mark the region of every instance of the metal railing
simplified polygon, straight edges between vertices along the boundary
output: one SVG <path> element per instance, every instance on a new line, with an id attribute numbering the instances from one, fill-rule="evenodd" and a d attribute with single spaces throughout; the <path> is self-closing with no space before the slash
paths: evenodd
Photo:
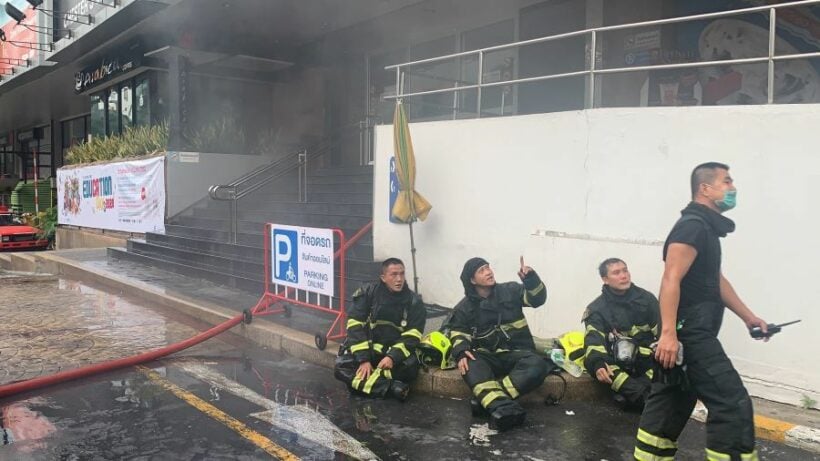
<path id="1" fill-rule="evenodd" d="M 820 58 L 820 51 L 782 55 L 775 55 L 777 10 L 783 9 L 820 4 L 820 0 L 805 0 L 792 2 L 740 9 L 619 25 L 598 27 L 500 45 L 386 66 L 384 70 L 395 70 L 396 94 L 383 96 L 387 99 L 399 99 L 425 95 L 452 93 L 475 90 L 477 94 L 476 118 L 481 118 L 482 100 L 482 89 L 581 76 L 586 76 L 588 80 L 585 98 L 585 108 L 594 108 L 596 95 L 596 76 L 601 75 L 644 71 L 744 64 L 767 63 L 768 67 L 767 94 L 767 104 L 774 103 L 774 71 L 776 62 L 813 58 Z M 769 12 L 768 39 L 768 55 L 759 57 L 625 67 L 605 68 L 601 69 L 595 68 L 599 57 L 597 43 L 599 34 L 606 32 L 726 17 L 761 12 Z M 574 37 L 587 37 L 586 60 L 587 64 L 584 70 L 483 83 L 485 54 L 493 52 Z M 457 81 L 454 87 L 404 93 L 404 77 L 409 67 L 457 59 L 469 56 L 478 60 L 477 83 L 464 85 Z"/>
<path id="2" fill-rule="evenodd" d="M 229 202 L 229 215 L 230 225 L 228 243 L 237 243 L 239 201 L 269 184 L 295 171 L 297 172 L 298 195 L 298 201 L 305 204 L 308 200 L 308 161 L 318 159 L 334 148 L 340 145 L 343 140 L 359 132 L 342 132 L 329 136 L 313 146 L 290 153 L 271 163 L 256 169 L 240 177 L 228 184 L 220 185 L 211 185 L 208 189 L 209 199 Z"/>

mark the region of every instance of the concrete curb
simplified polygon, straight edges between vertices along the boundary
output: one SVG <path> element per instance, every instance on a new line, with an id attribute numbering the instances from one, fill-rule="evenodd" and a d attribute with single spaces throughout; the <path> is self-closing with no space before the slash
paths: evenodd
<path id="1" fill-rule="evenodd" d="M 780 443 L 796 448 L 815 453 L 820 453 L 820 430 L 760 415 L 754 415 L 755 434 L 758 439 L 768 440 Z M 692 419 L 705 423 L 708 415 L 708 411 L 699 401 L 692 415 Z"/>
<path id="2" fill-rule="evenodd" d="M 91 268 L 53 253 L 10 253 L 0 255 L 0 267 L 9 270 L 58 274 L 84 281 L 99 283 L 128 295 L 133 295 L 165 307 L 171 308 L 211 325 L 216 325 L 236 316 L 238 312 L 204 301 L 187 299 L 183 296 L 165 291 L 145 283 Z M 270 322 L 257 321 L 250 324 L 242 324 L 231 331 L 259 345 L 287 353 L 297 358 L 332 369 L 338 344 L 330 341 L 325 351 L 320 351 L 315 347 L 312 335 Z M 814 453 L 820 453 L 820 430 L 763 416 L 755 415 L 756 436 Z M 466 399 L 471 393 L 456 370 L 434 370 L 421 371 L 413 387 L 414 391 L 439 397 Z M 588 377 L 575 378 L 563 372 L 567 383 L 564 398 L 568 400 L 610 401 L 608 390 Z M 562 393 L 563 383 L 558 377 L 550 377 L 540 388 L 522 397 L 523 402 L 543 402 L 547 396 L 558 396 Z M 706 408 L 699 404 L 691 418 L 705 423 L 707 415 Z"/>

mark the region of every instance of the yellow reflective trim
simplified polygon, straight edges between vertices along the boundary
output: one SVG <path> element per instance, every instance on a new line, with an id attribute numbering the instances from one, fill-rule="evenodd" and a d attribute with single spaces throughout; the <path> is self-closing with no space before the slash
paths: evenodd
<path id="1" fill-rule="evenodd" d="M 372 345 L 374 350 L 377 352 L 382 353 L 384 349 L 384 347 L 382 344 L 378 343 L 373 343 Z"/>
<path id="2" fill-rule="evenodd" d="M 364 326 L 366 322 L 359 321 L 355 319 L 352 318 L 348 318 L 347 324 L 347 328 L 350 329 L 357 326 Z"/>
<path id="3" fill-rule="evenodd" d="M 370 376 L 365 383 L 364 387 L 361 391 L 369 395 L 372 391 L 372 388 L 380 376 L 383 369 L 375 368 L 372 372 Z"/>
<path id="4" fill-rule="evenodd" d="M 409 351 L 403 343 L 397 343 L 393 345 L 391 349 L 396 349 L 401 350 L 405 358 L 409 357 L 410 356 L 410 352 Z"/>
<path id="5" fill-rule="evenodd" d="M 599 352 L 603 354 L 607 354 L 607 352 L 604 346 L 586 346 L 586 351 L 584 355 L 585 358 L 588 358 L 591 353 L 594 352 Z"/>
<path id="6" fill-rule="evenodd" d="M 709 461 L 731 461 L 731 455 L 722 453 L 706 448 L 706 459 Z"/>
<path id="7" fill-rule="evenodd" d="M 508 395 L 501 391 L 490 391 L 483 399 L 482 397 L 481 403 L 482 407 L 487 408 L 487 406 L 495 400 L 499 398 L 506 398 Z"/>
<path id="8" fill-rule="evenodd" d="M 536 296 L 542 292 L 545 288 L 545 286 L 542 281 L 537 287 L 531 290 L 528 290 L 528 294 L 531 296 Z"/>
<path id="9" fill-rule="evenodd" d="M 472 392 L 477 398 L 479 394 L 485 391 L 492 390 L 502 390 L 502 388 L 497 381 L 488 381 L 477 384 L 473 387 Z"/>
<path id="10" fill-rule="evenodd" d="M 453 348 L 461 343 L 465 342 L 465 340 L 463 339 L 457 339 L 452 345 Z"/>
<path id="11" fill-rule="evenodd" d="M 656 338 L 658 335 L 658 326 L 656 325 L 652 327 L 651 331 Z"/>
<path id="12" fill-rule="evenodd" d="M 519 396 L 519 392 L 517 390 L 514 386 L 509 376 L 507 376 L 502 380 L 502 384 L 503 384 L 505 389 L 510 396 L 511 398 L 515 399 Z"/>
<path id="13" fill-rule="evenodd" d="M 620 388 L 623 384 L 629 377 L 628 373 L 624 372 L 622 372 L 618 374 L 618 375 L 613 381 L 613 382 L 610 388 L 616 392 L 618 392 Z"/>
<path id="14" fill-rule="evenodd" d="M 510 329 L 519 329 L 524 328 L 528 326 L 527 319 L 523 318 L 516 321 L 509 323 L 500 325 L 501 328 L 505 330 Z"/>
<path id="15" fill-rule="evenodd" d="M 678 446 L 677 443 L 669 439 L 653 435 L 639 428 L 638 430 L 637 439 L 642 442 L 650 446 L 655 447 L 661 449 L 677 449 Z"/>
<path id="16" fill-rule="evenodd" d="M 403 329 L 398 325 L 392 322 L 384 320 L 378 320 L 370 322 L 370 326 L 372 330 L 380 326 L 388 326 L 400 331 Z"/>
<path id="17" fill-rule="evenodd" d="M 362 381 L 358 374 L 352 381 L 351 383 L 351 387 L 357 390 L 360 390 L 360 388 Z"/>
<path id="18" fill-rule="evenodd" d="M 410 336 L 418 338 L 420 341 L 422 338 L 422 333 L 417 329 L 412 329 L 405 331 L 401 334 L 404 336 Z"/>
<path id="19" fill-rule="evenodd" d="M 471 335 L 467 333 L 455 330 L 451 330 L 450 335 L 449 335 L 451 340 L 455 339 L 456 337 L 461 336 L 465 338 L 467 340 L 471 340 Z"/>
<path id="20" fill-rule="evenodd" d="M 654 373 L 653 369 L 648 369 L 645 374 L 650 380 L 653 379 L 654 375 Z"/>
<path id="21" fill-rule="evenodd" d="M 674 457 L 662 456 L 655 455 L 640 449 L 641 448 L 636 447 L 633 454 L 635 459 L 639 461 L 674 461 Z"/>
<path id="22" fill-rule="evenodd" d="M 371 344 L 367 341 L 363 341 L 363 342 L 358 343 L 350 347 L 350 351 L 354 353 L 360 351 L 369 349 L 370 345 Z"/>
<path id="23" fill-rule="evenodd" d="M 609 368 L 614 371 L 616 370 L 620 370 L 622 369 L 618 366 L 619 365 L 611 364 L 610 363 Z"/>
<path id="24" fill-rule="evenodd" d="M 756 450 L 754 450 L 750 453 L 742 453 L 741 456 L 741 460 L 744 461 L 759 461 L 758 454 Z"/>
<path id="25" fill-rule="evenodd" d="M 383 369 L 382 372 L 385 378 L 389 379 L 393 379 L 392 375 L 392 371 L 389 369 Z"/>
<path id="26" fill-rule="evenodd" d="M 652 331 L 652 328 L 647 324 L 643 324 L 645 325 L 633 325 L 630 331 L 629 336 L 631 337 L 636 335 L 642 332 L 648 332 Z"/>
<path id="27" fill-rule="evenodd" d="M 592 325 L 588 325 L 586 328 L 586 333 L 588 333 L 592 332 L 600 334 L 601 336 L 605 338 L 606 337 L 605 333 L 604 333 L 597 329 L 593 326 Z"/>
<path id="28" fill-rule="evenodd" d="M 651 348 L 643 347 L 639 347 L 639 353 L 642 355 L 648 356 L 652 355 L 652 351 Z"/>

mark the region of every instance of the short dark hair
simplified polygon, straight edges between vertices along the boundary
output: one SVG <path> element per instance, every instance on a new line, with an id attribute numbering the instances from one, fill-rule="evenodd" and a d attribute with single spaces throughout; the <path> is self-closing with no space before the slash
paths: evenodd
<path id="1" fill-rule="evenodd" d="M 404 264 L 402 260 L 398 258 L 392 257 L 390 257 L 383 261 L 381 265 L 381 273 L 385 273 L 389 266 L 394 265 L 400 265 L 404 266 Z"/>
<path id="2" fill-rule="evenodd" d="M 605 260 L 599 265 L 598 270 L 600 277 L 606 277 L 608 273 L 608 267 L 613 264 L 620 263 L 626 264 L 622 259 L 613 257 Z"/>
<path id="3" fill-rule="evenodd" d="M 690 182 L 692 198 L 695 198 L 700 185 L 704 183 L 711 184 L 715 180 L 718 168 L 719 169 L 729 170 L 729 166 L 723 163 L 715 162 L 707 162 L 699 165 L 694 168 L 691 174 Z"/>

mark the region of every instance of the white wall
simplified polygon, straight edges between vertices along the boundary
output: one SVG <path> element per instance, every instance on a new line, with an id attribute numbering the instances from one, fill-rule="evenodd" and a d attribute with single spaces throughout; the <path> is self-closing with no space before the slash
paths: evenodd
<path id="1" fill-rule="evenodd" d="M 480 255 L 490 260 L 499 280 L 515 280 L 519 254 L 545 278 L 550 295 L 546 305 L 527 314 L 534 334 L 549 337 L 581 326 L 580 317 L 586 305 L 600 292 L 597 263 L 610 256 L 622 257 L 629 264 L 635 283 L 657 294 L 662 268 L 660 244 L 689 199 L 689 174 L 696 164 L 711 160 L 729 163 L 738 188 L 739 206 L 726 215 L 737 222 L 737 231 L 723 241 L 723 271 L 752 310 L 767 321 L 779 323 L 800 318 L 803 323 L 790 327 L 767 344 L 750 340 L 741 321 L 728 311 L 720 338 L 754 395 L 797 404 L 804 393 L 820 401 L 820 375 L 813 359 L 820 343 L 815 330 L 820 319 L 819 290 L 817 282 L 819 248 L 817 202 L 820 198 L 820 157 L 817 146 L 820 105 L 788 106 L 610 109 L 501 118 L 411 124 L 411 132 L 417 160 L 417 189 L 434 205 L 427 221 L 414 225 L 421 292 L 426 301 L 452 307 L 463 295 L 458 276 L 467 258 Z M 388 161 L 392 153 L 392 126 L 377 127 L 374 197 L 374 244 L 376 260 L 395 255 L 410 263 L 408 226 L 388 223 Z"/>

